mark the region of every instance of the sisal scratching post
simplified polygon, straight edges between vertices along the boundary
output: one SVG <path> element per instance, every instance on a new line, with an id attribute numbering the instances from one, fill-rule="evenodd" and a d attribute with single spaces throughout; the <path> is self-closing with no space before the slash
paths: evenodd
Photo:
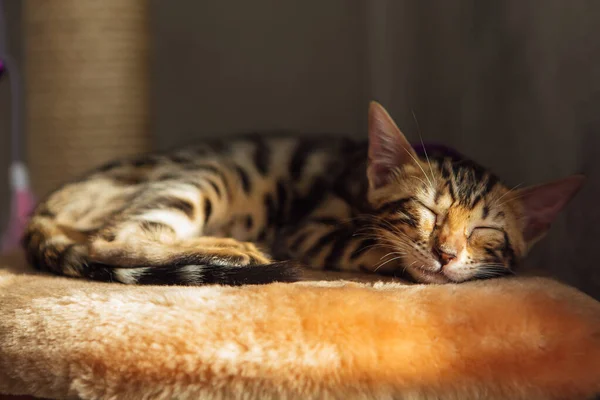
<path id="1" fill-rule="evenodd" d="M 27 152 L 34 190 L 40 195 L 46 194 L 64 181 L 108 160 L 149 150 L 150 140 L 148 121 L 148 6 L 146 0 L 26 0 L 24 4 L 26 115 Z"/>

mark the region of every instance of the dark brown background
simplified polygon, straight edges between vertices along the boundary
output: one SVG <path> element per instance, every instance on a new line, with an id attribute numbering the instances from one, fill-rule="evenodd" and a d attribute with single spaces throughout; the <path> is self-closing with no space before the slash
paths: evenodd
<path id="1" fill-rule="evenodd" d="M 373 97 L 385 105 L 409 137 L 419 138 L 411 111 L 415 111 L 424 140 L 449 143 L 496 171 L 511 184 L 530 184 L 584 171 L 589 177 L 587 185 L 531 256 L 529 264 L 579 287 L 600 298 L 600 273 L 595 254 L 600 236 L 600 211 L 597 207 L 600 179 L 600 1 L 531 0 L 430 2 L 391 0 L 333 0 L 325 2 L 288 2 L 262 0 L 228 2 L 166 1 L 152 0 L 151 5 L 152 19 L 152 127 L 156 147 L 170 147 L 210 135 L 275 128 L 365 135 L 367 101 Z M 4 81 L 0 86 L 0 187 L 5 189 L 8 154 L 8 90 Z M 19 57 L 19 1 L 11 0 L 7 3 L 11 24 L 12 51 Z M 0 224 L 6 220 L 7 196 L 0 198 Z"/>

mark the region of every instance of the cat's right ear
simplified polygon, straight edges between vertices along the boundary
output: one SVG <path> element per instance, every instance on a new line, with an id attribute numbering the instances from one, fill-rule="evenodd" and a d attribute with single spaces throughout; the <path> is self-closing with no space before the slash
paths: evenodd
<path id="1" fill-rule="evenodd" d="M 369 106 L 368 127 L 369 144 L 368 157 L 369 163 L 367 173 L 370 184 L 372 188 L 377 189 L 389 183 L 394 170 L 408 163 L 415 163 L 418 158 L 414 150 L 388 113 L 379 103 L 372 101 Z"/>
<path id="2" fill-rule="evenodd" d="M 555 219 L 582 187 L 585 179 L 582 175 L 576 175 L 557 180 L 544 184 L 518 190 L 513 193 L 513 197 L 521 203 L 523 211 L 523 234 L 524 238 L 530 247 L 546 233 Z"/>

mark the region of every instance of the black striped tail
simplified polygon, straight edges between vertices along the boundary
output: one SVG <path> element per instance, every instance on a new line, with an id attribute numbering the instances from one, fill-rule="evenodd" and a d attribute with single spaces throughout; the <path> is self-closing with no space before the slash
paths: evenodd
<path id="1" fill-rule="evenodd" d="M 92 280 L 108 282 L 118 282 L 127 284 L 148 285 L 185 285 L 189 286 L 214 284 L 235 286 L 244 285 L 257 285 L 278 282 L 295 282 L 300 280 L 300 269 L 294 262 L 275 262 L 270 264 L 247 266 L 219 265 L 204 264 L 198 265 L 173 265 L 142 267 L 133 267 L 125 268 L 96 263 L 90 264 L 84 269 L 85 277 Z"/>

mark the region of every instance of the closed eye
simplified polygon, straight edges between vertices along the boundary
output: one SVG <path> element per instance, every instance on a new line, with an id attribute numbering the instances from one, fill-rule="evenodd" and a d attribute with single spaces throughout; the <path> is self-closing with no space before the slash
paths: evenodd
<path id="1" fill-rule="evenodd" d="M 421 206 L 426 209 L 433 214 L 437 216 L 437 212 L 433 210 L 429 207 L 420 201 L 418 199 L 416 202 Z"/>
<path id="2" fill-rule="evenodd" d="M 437 225 L 438 219 L 438 214 L 433 210 L 421 202 L 417 200 L 417 202 L 421 207 L 429 212 L 433 218 L 433 224 L 434 226 Z"/>
<path id="3" fill-rule="evenodd" d="M 486 229 L 498 231 L 502 233 L 504 233 L 504 230 L 502 228 L 489 226 L 484 226 L 480 227 L 477 227 L 473 228 L 472 232 L 478 229 Z"/>
<path id="4" fill-rule="evenodd" d="M 482 227 L 477 227 L 473 228 L 468 237 L 469 240 L 473 234 L 477 232 L 482 232 L 483 234 L 486 230 L 490 231 L 499 232 L 504 235 L 505 235 L 505 230 L 499 227 L 487 226 L 480 226 Z"/>

